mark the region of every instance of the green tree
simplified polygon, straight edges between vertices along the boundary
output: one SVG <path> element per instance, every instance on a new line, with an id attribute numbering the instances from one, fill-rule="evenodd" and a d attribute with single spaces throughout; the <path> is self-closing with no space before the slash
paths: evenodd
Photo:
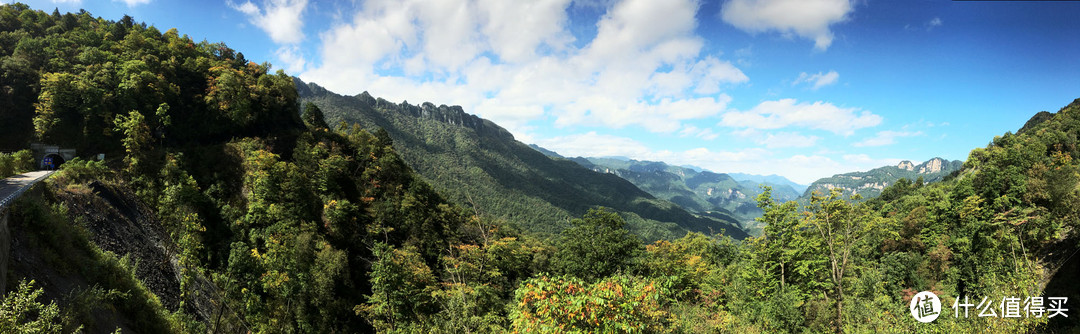
<path id="1" fill-rule="evenodd" d="M 766 258 L 766 267 L 775 268 L 779 271 L 778 276 L 781 291 L 785 289 L 795 261 L 801 250 L 796 244 L 801 235 L 798 227 L 799 219 L 797 212 L 798 206 L 794 201 L 778 203 L 773 200 L 771 187 L 763 186 L 762 193 L 757 196 L 758 207 L 763 210 L 763 216 L 755 219 L 764 224 L 762 238 L 763 246 L 759 255 Z"/>
<path id="2" fill-rule="evenodd" d="M 322 111 L 313 103 L 309 102 L 305 104 L 302 117 L 304 122 L 310 127 L 317 129 L 328 129 L 329 127 L 325 121 L 324 115 Z"/>
<path id="3" fill-rule="evenodd" d="M 629 271 L 641 253 L 642 245 L 638 238 L 625 229 L 625 221 L 616 213 L 602 209 L 590 209 L 582 218 L 571 220 L 571 227 L 563 231 L 558 245 L 559 249 L 554 257 L 552 265 L 558 272 L 591 281 L 608 276 L 620 271 Z"/>
<path id="4" fill-rule="evenodd" d="M 76 87 L 76 76 L 69 73 L 47 73 L 42 76 L 40 84 L 41 92 L 38 96 L 38 100 L 35 104 L 35 116 L 33 120 L 36 138 L 43 141 L 68 143 L 72 143 L 75 138 L 73 134 L 79 133 L 81 120 L 82 108 L 80 101 L 80 93 Z"/>
<path id="5" fill-rule="evenodd" d="M 141 171 L 140 167 L 148 155 L 148 152 L 151 148 L 151 136 L 150 129 L 146 123 L 145 117 L 139 112 L 134 110 L 125 115 L 117 115 L 114 123 L 116 124 L 115 131 L 122 133 L 124 137 L 121 141 L 126 153 L 124 161 L 127 166 L 127 171 L 131 176 L 135 176 Z"/>
<path id="6" fill-rule="evenodd" d="M 836 312 L 836 332 L 842 332 L 844 324 L 845 278 L 851 274 L 848 270 L 854 261 L 853 255 L 858 247 L 882 224 L 881 218 L 876 216 L 862 203 L 854 204 L 842 198 L 842 190 L 833 188 L 827 197 L 816 194 L 811 195 L 811 201 L 801 226 L 810 235 L 819 239 L 825 247 L 822 251 L 828 256 L 828 275 L 831 285 L 830 293 L 835 300 Z M 862 198 L 858 195 L 853 195 L 850 200 L 855 202 Z"/>
<path id="7" fill-rule="evenodd" d="M 355 307 L 356 314 L 365 316 L 377 330 L 384 331 L 404 328 L 408 323 L 422 320 L 423 315 L 430 313 L 432 305 L 431 292 L 436 290 L 436 281 L 432 271 L 412 248 L 396 249 L 383 243 L 376 243 L 372 250 L 375 261 L 372 263 L 370 277 L 372 284 L 372 293 L 365 304 Z"/>

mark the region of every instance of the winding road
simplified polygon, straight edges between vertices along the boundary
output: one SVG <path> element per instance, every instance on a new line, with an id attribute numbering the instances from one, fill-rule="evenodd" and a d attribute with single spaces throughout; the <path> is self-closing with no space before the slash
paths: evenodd
<path id="1" fill-rule="evenodd" d="M 30 188 L 36 183 L 50 176 L 54 171 L 35 171 L 16 175 L 0 180 L 0 213 L 25 191 Z"/>

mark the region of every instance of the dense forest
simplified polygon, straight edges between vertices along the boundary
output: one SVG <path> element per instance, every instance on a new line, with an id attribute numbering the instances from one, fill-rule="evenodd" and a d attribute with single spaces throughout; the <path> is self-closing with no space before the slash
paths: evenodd
<path id="1" fill-rule="evenodd" d="M 1021 131 L 996 137 L 984 148 L 974 149 L 956 176 L 937 183 L 895 182 L 874 199 L 847 198 L 837 191 L 813 194 L 806 205 L 775 200 L 767 187 L 756 197 L 763 234 L 739 240 L 724 235 L 693 232 L 649 242 L 639 233 L 632 233 L 624 216 L 603 207 L 589 208 L 545 234 L 518 229 L 520 222 L 483 213 L 481 207 L 449 199 L 407 165 L 389 132 L 367 124 L 329 124 L 317 104 L 300 104 L 293 78 L 269 65 L 252 63 L 222 43 L 197 42 L 173 29 L 163 32 L 127 17 L 113 22 L 82 13 L 51 14 L 17 4 L 0 6 L 0 145 L 18 149 L 35 140 L 78 148 L 81 155 L 106 154 L 106 161 L 70 160 L 35 194 L 23 196 L 11 209 L 13 261 L 0 314 L 0 332 L 223 332 L 292 333 L 427 332 L 738 332 L 1044 332 L 1076 326 L 1076 316 L 1003 317 L 954 316 L 950 307 L 961 296 L 1003 302 L 1005 297 L 1065 297 L 1080 301 L 1076 288 L 1080 166 L 1080 100 L 1031 121 Z M 942 298 L 942 316 L 928 325 L 914 320 L 907 303 L 918 291 L 933 291 Z"/>

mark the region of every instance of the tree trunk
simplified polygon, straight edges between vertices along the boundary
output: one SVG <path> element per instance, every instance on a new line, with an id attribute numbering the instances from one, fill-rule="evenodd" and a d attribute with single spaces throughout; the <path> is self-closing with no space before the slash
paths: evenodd
<path id="1" fill-rule="evenodd" d="M 780 263 L 781 273 L 781 291 L 785 291 L 785 275 L 786 277 L 785 270 L 785 263 L 783 262 Z"/>
<path id="2" fill-rule="evenodd" d="M 842 286 L 838 285 L 837 286 L 837 324 L 836 333 L 843 333 L 843 304 L 844 298 Z"/>

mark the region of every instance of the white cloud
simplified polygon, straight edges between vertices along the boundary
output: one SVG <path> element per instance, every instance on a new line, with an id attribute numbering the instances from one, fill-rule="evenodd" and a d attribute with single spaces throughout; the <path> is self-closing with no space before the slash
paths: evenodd
<path id="1" fill-rule="evenodd" d="M 140 5 L 145 4 L 149 4 L 151 0 L 113 0 L 115 1 L 122 2 L 126 4 L 130 8 Z M 55 0 L 52 2 L 59 3 L 71 3 L 76 4 L 81 3 L 81 0 Z"/>
<path id="2" fill-rule="evenodd" d="M 841 162 L 822 155 L 796 155 L 778 161 L 786 168 L 793 170 L 792 175 L 780 174 L 796 182 L 803 184 L 809 184 L 820 178 L 856 171 L 866 171 L 883 166 L 896 165 L 902 159 L 888 158 L 873 158 L 865 154 L 850 154 L 841 156 Z"/>
<path id="3" fill-rule="evenodd" d="M 805 72 L 801 72 L 799 76 L 795 80 L 791 85 L 797 85 L 803 83 L 807 83 L 811 85 L 812 89 L 816 90 L 822 87 L 836 83 L 838 81 L 839 75 L 836 71 L 833 70 L 826 73 L 821 72 L 814 74 L 809 74 Z"/>
<path id="4" fill-rule="evenodd" d="M 674 165 L 695 165 L 719 171 L 724 171 L 721 167 L 727 164 L 740 163 L 747 163 L 764 159 L 770 155 L 768 151 L 758 148 L 752 148 L 739 151 L 713 151 L 706 148 L 696 148 L 678 152 L 666 150 L 655 151 L 643 144 L 630 138 L 600 134 L 590 132 L 583 134 L 571 135 L 538 140 L 536 144 L 556 152 L 563 156 L 574 157 L 580 156 L 587 157 L 622 156 L 638 160 L 662 161 Z"/>
<path id="5" fill-rule="evenodd" d="M 305 68 L 307 62 L 297 46 L 293 45 L 289 46 L 281 46 L 275 53 L 281 64 L 284 70 L 290 73 L 301 73 Z"/>
<path id="6" fill-rule="evenodd" d="M 706 140 L 713 140 L 719 137 L 719 134 L 715 133 L 712 129 L 706 128 L 702 129 L 692 125 L 687 125 L 678 133 L 682 137 L 695 137 L 700 138 Z"/>
<path id="7" fill-rule="evenodd" d="M 921 131 L 909 132 L 911 131 L 895 131 L 887 130 L 885 131 L 880 131 L 873 137 L 868 138 L 860 142 L 853 143 L 852 146 L 859 147 L 872 147 L 890 145 L 895 143 L 895 139 L 901 137 L 919 136 L 923 134 Z"/>
<path id="8" fill-rule="evenodd" d="M 278 44 L 295 44 L 300 42 L 304 39 L 302 15 L 308 4 L 308 0 L 264 0 L 261 7 L 249 0 L 239 5 L 229 1 L 228 5 L 248 16 L 250 22 L 266 32 L 273 41 Z M 150 1 L 148 0 L 124 0 L 125 2 L 132 1 Z"/>
<path id="9" fill-rule="evenodd" d="M 321 34 L 321 59 L 299 76 L 305 80 L 316 82 L 336 92 L 351 95 L 365 90 L 393 101 L 430 101 L 460 105 L 466 110 L 497 122 L 513 131 L 533 120 L 552 116 L 556 126 L 640 127 L 653 132 L 678 132 L 686 120 L 714 117 L 725 111 L 732 98 L 722 92 L 726 86 L 749 81 L 748 77 L 731 63 L 712 54 L 703 54 L 704 39 L 694 34 L 697 0 L 654 1 L 648 0 L 623 0 L 605 7 L 609 10 L 597 21 L 597 36 L 580 47 L 575 46 L 566 9 L 573 4 L 568 0 L 520 1 L 469 0 L 371 0 L 364 3 L 356 14 Z"/>
<path id="10" fill-rule="evenodd" d="M 927 30 L 929 31 L 934 29 L 935 28 L 943 25 L 943 21 L 940 17 L 936 17 L 926 23 Z"/>
<path id="11" fill-rule="evenodd" d="M 922 29 L 928 32 L 932 31 L 936 28 L 942 26 L 944 22 L 940 17 L 935 17 L 927 21 L 921 25 Z M 919 24 L 914 24 L 908 23 L 910 24 L 905 24 L 904 29 L 910 31 L 917 31 L 921 29 Z"/>
<path id="12" fill-rule="evenodd" d="M 738 137 L 747 138 L 752 139 L 762 135 L 762 132 L 754 128 L 744 128 L 746 129 L 732 131 L 731 134 Z"/>
<path id="13" fill-rule="evenodd" d="M 567 157 L 590 157 L 623 156 L 644 160 L 653 155 L 652 151 L 643 144 L 630 138 L 599 134 L 595 132 L 590 132 L 583 134 L 578 134 L 552 138 L 538 140 L 535 144 L 556 152 Z"/>
<path id="14" fill-rule="evenodd" d="M 782 175 L 798 183 L 808 184 L 820 178 L 853 171 L 863 171 L 887 165 L 895 165 L 901 159 L 876 159 L 864 154 L 855 154 L 843 155 L 841 162 L 822 155 L 796 155 L 785 157 L 777 157 L 770 151 L 760 148 L 752 148 L 733 151 L 716 151 L 701 147 L 682 151 L 654 150 L 639 142 L 629 138 L 588 132 L 589 133 L 536 140 L 535 144 L 569 157 L 587 157 L 622 156 L 638 160 L 662 161 L 671 165 L 690 165 L 699 166 L 712 171 L 722 173 L 739 172 L 763 175 L 774 174 Z"/>
<path id="15" fill-rule="evenodd" d="M 536 48 L 541 45 L 547 45 L 557 50 L 564 50 L 574 37 L 562 27 L 569 23 L 564 11 L 570 0 L 547 0 L 531 2 L 494 0 L 481 0 L 479 7 L 482 18 L 482 32 L 489 37 L 491 50 L 504 62 L 516 63 L 531 60 L 536 57 Z"/>
<path id="16" fill-rule="evenodd" d="M 765 101 L 748 111 L 731 111 L 723 114 L 720 125 L 724 126 L 761 129 L 777 129 L 792 126 L 804 127 L 812 129 L 824 130 L 843 135 L 853 134 L 855 130 L 878 125 L 882 121 L 882 117 L 865 110 L 860 112 L 858 108 L 841 108 L 827 102 L 818 101 L 811 104 L 804 102 L 800 103 L 793 99 L 783 99 L 775 101 Z"/>
<path id="17" fill-rule="evenodd" d="M 847 154 L 842 156 L 842 159 L 847 163 L 859 166 L 863 166 L 856 170 L 865 171 L 870 169 L 898 164 L 902 159 L 891 158 L 879 159 L 872 158 L 866 154 Z"/>
<path id="18" fill-rule="evenodd" d="M 723 20 L 742 30 L 752 33 L 765 32 L 775 30 L 787 36 L 795 35 L 813 40 L 817 50 L 826 50 L 835 38 L 829 27 L 834 24 L 845 21 L 854 9 L 851 0 L 730 0 L 723 5 L 721 15 Z"/>
<path id="19" fill-rule="evenodd" d="M 809 147 L 813 147 L 820 138 L 816 136 L 805 136 L 792 132 L 781 132 L 774 134 L 769 134 L 759 142 L 769 148 L 783 148 L 792 147 L 796 148 Z"/>
<path id="20" fill-rule="evenodd" d="M 754 128 L 748 128 L 740 130 L 732 131 L 732 135 L 749 140 L 759 145 L 762 145 L 768 148 L 796 148 L 811 147 L 815 145 L 821 138 L 817 136 L 807 136 L 794 132 L 765 133 Z"/>

